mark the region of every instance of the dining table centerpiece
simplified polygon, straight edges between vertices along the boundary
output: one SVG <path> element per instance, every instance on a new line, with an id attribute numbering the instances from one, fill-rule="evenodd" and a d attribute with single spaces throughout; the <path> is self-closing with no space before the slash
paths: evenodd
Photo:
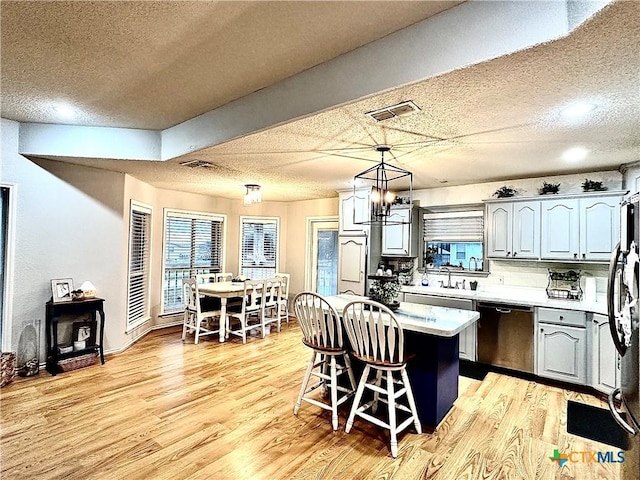
<path id="1" fill-rule="evenodd" d="M 400 285 L 396 276 L 389 276 L 389 278 L 379 278 L 372 281 L 369 290 L 369 298 L 383 304 L 392 310 L 398 309 L 400 305 L 396 298 L 401 289 Z"/>

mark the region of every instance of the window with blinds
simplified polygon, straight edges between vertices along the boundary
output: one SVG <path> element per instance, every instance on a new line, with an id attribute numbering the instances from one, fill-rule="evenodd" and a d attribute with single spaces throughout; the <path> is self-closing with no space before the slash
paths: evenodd
<path id="1" fill-rule="evenodd" d="M 225 216 L 194 212 L 171 210 L 165 209 L 164 230 L 163 295 L 163 313 L 171 313 L 181 311 L 184 307 L 182 297 L 182 279 L 201 273 L 217 273 L 222 271 L 223 265 L 224 231 Z"/>
<path id="2" fill-rule="evenodd" d="M 434 213 L 428 213 L 424 215 L 424 265 L 436 268 L 444 266 L 473 271 L 483 271 L 484 233 L 484 210 L 465 210 Z"/>
<path id="3" fill-rule="evenodd" d="M 241 217 L 240 273 L 250 279 L 259 279 L 273 277 L 277 271 L 278 261 L 279 218 L 249 217 Z"/>
<path id="4" fill-rule="evenodd" d="M 132 201 L 130 213 L 130 231 L 128 277 L 127 316 L 127 332 L 150 319 L 149 308 L 149 273 L 151 238 L 151 208 Z"/>

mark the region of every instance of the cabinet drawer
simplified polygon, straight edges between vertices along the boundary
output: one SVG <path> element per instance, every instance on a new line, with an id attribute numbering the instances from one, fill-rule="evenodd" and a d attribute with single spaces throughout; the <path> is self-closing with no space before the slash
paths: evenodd
<path id="1" fill-rule="evenodd" d="M 581 327 L 586 327 L 586 315 L 584 312 L 567 310 L 553 309 L 540 307 L 538 310 L 538 323 L 551 323 L 561 325 L 571 325 Z"/>

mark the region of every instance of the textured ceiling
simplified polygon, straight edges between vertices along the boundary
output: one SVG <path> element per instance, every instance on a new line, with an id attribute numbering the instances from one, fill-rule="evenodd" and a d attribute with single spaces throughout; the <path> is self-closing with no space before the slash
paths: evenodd
<path id="1" fill-rule="evenodd" d="M 527 177 L 612 169 L 640 159 L 640 2 L 621 1 L 610 5 L 565 38 L 395 89 L 164 162 L 63 158 L 58 160 L 126 172 L 157 187 L 239 198 L 244 183 L 261 183 L 266 200 L 295 200 L 334 196 L 336 189 L 347 188 L 354 175 L 380 159 L 372 146 L 391 143 L 396 162 L 414 173 L 414 189 Z M 131 42 L 135 57 L 129 55 L 121 39 L 115 52 L 99 47 L 115 36 L 96 20 L 84 27 L 90 40 L 80 44 L 70 38 L 63 51 L 82 44 L 87 48 L 66 62 L 49 60 L 44 49 L 37 48 L 54 24 L 35 35 L 23 66 L 14 58 L 5 60 L 7 37 L 11 56 L 23 51 L 27 35 L 5 31 L 6 3 L 25 16 L 29 8 L 2 1 L 2 117 L 25 121 L 53 121 L 38 111 L 37 103 L 53 95 L 92 102 L 99 112 L 88 124 L 158 128 L 179 122 L 290 75 L 438 11 L 444 5 L 425 2 L 238 2 L 173 4 L 152 2 L 116 10 L 118 21 L 106 21 Z M 418 114 L 376 123 L 363 113 L 410 99 L 422 109 Z M 570 121 L 558 114 L 562 107 L 575 100 L 589 100 L 598 106 L 587 119 Z M 180 10 L 179 26 L 136 30 L 135 8 L 146 9 L 151 19 L 173 18 Z M 591 152 L 580 164 L 560 160 L 563 150 L 580 144 Z M 217 49 L 234 51 L 215 66 L 210 66 L 211 53 L 202 43 L 214 42 Z M 212 161 L 212 168 L 190 169 L 179 164 L 194 159 Z M 266 30 L 273 53 L 251 34 L 258 27 Z M 92 2 L 83 8 L 100 19 L 101 5 Z M 75 68 L 84 78 L 72 83 L 73 92 L 65 86 Z M 113 69 L 91 58 L 97 52 L 108 56 Z M 266 17 L 279 21 L 284 14 L 289 20 L 286 26 L 265 21 Z M 131 61 L 147 48 L 150 61 Z M 189 53 L 195 50 L 210 52 L 204 61 Z M 319 49 L 319 37 L 332 44 Z M 25 71 L 28 82 L 20 83 Z"/>
<path id="2" fill-rule="evenodd" d="M 57 123 L 53 112 L 47 109 L 50 101 L 64 101 L 82 106 L 83 114 L 75 123 L 85 125 L 161 129 L 175 125 L 429 17 L 461 2 L 396 1 L 392 2 L 222 1 L 53 1 L 26 2 L 3 0 L 0 4 L 2 35 L 2 117 L 23 122 Z"/>

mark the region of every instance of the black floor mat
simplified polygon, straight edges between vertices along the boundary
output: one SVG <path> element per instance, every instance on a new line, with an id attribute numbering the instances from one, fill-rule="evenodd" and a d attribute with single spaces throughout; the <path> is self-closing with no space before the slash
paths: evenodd
<path id="1" fill-rule="evenodd" d="M 567 411 L 567 432 L 579 436 L 616 447 L 625 450 L 628 448 L 628 440 L 626 432 L 616 423 L 609 410 L 580 403 L 569 400 Z"/>
<path id="2" fill-rule="evenodd" d="M 471 362 L 461 361 L 459 365 L 459 375 L 478 380 L 484 380 L 488 372 L 488 368 L 482 365 L 475 362 Z"/>

